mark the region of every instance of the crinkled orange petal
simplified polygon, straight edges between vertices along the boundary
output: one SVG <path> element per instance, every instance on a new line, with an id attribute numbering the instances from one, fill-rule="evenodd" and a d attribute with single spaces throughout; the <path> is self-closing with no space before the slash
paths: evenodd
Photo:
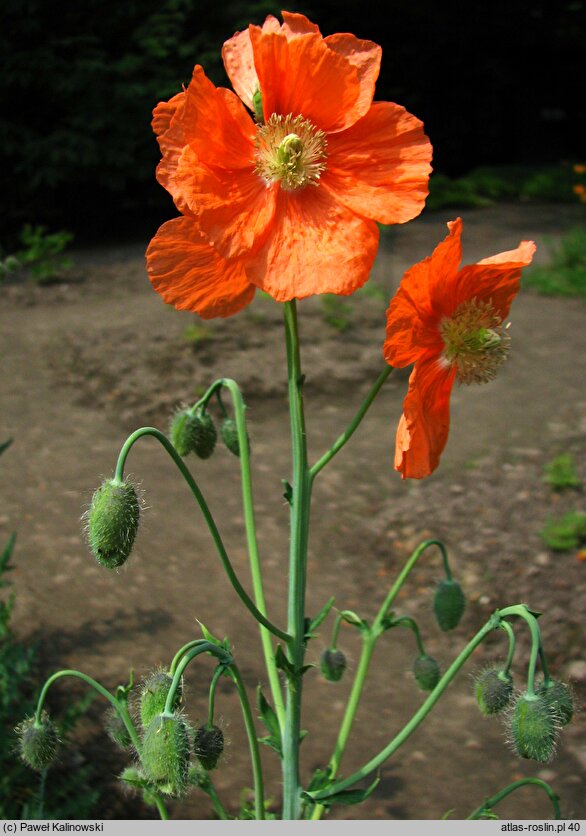
<path id="1" fill-rule="evenodd" d="M 375 86 L 379 73 L 382 54 L 382 48 L 372 41 L 360 39 L 349 33 L 338 33 L 326 37 L 324 41 L 330 49 L 346 57 L 358 70 L 360 85 L 360 92 L 357 104 L 363 114 L 368 113 L 374 96 Z"/>
<path id="2" fill-rule="evenodd" d="M 373 104 L 367 115 L 347 130 L 328 137 L 328 152 L 327 169 L 322 178 L 323 185 L 335 192 L 336 196 L 350 208 L 364 216 L 386 224 L 406 222 L 417 216 L 423 209 L 428 192 L 428 181 L 431 168 L 432 147 L 423 130 L 423 123 L 400 106 L 389 102 L 378 102 Z"/>
<path id="3" fill-rule="evenodd" d="M 165 188 L 170 191 L 178 160 L 185 145 L 185 138 L 180 117 L 185 102 L 185 92 L 181 91 L 167 102 L 160 102 L 153 112 L 152 127 L 156 135 L 163 156 L 157 168 L 157 180 Z"/>
<path id="4" fill-rule="evenodd" d="M 259 287 L 281 302 L 321 293 L 351 294 L 367 281 L 377 251 L 379 232 L 375 223 L 361 218 L 336 201 L 322 188 L 311 186 L 295 194 L 279 190 L 274 223 L 264 245 L 246 264 L 247 276 Z"/>
<path id="5" fill-rule="evenodd" d="M 523 241 L 516 250 L 506 252 L 490 257 L 472 265 L 467 265 L 461 269 L 456 280 L 453 293 L 453 303 L 455 307 L 468 300 L 475 297 L 490 302 L 502 319 L 507 317 L 512 302 L 519 289 L 519 284 L 523 267 L 531 263 L 536 247 L 534 242 Z"/>
<path id="6" fill-rule="evenodd" d="M 282 31 L 288 36 L 293 36 L 301 34 L 314 33 L 320 34 L 319 27 L 313 23 L 304 15 L 300 13 L 293 13 L 286 11 L 282 11 L 283 22 Z"/>
<path id="7" fill-rule="evenodd" d="M 401 472 L 403 478 L 424 478 L 430 475 L 437 467 L 448 437 L 450 417 L 450 395 L 455 377 L 455 370 L 441 367 L 437 354 L 431 353 L 416 364 L 410 378 L 408 393 L 403 404 L 403 414 L 397 427 L 395 457 L 395 469 Z"/>
<path id="8" fill-rule="evenodd" d="M 262 246 L 273 220 L 275 209 L 275 194 L 277 186 L 267 187 L 253 169 L 228 170 L 207 166 L 189 147 L 185 147 L 178 163 L 174 183 L 175 189 L 172 193 L 178 206 L 185 204 L 187 212 L 197 217 L 202 231 L 209 243 L 213 246 L 226 258 L 233 258 L 256 251 Z"/>
<path id="9" fill-rule="evenodd" d="M 228 261 L 222 258 L 205 240 L 199 230 L 197 222 L 189 218 L 179 217 L 162 225 L 151 242 L 146 253 L 148 275 L 155 289 L 165 301 L 180 310 L 188 310 L 198 314 L 204 319 L 229 316 L 238 312 L 252 301 L 256 289 L 248 280 L 242 265 L 239 261 Z"/>
<path id="10" fill-rule="evenodd" d="M 282 115 L 302 115 L 319 128 L 327 132 L 343 130 L 353 124 L 366 112 L 364 101 L 361 97 L 361 83 L 359 70 L 343 55 L 329 48 L 319 33 L 300 34 L 292 37 L 283 32 L 266 32 L 252 25 L 249 29 L 254 55 L 254 61 L 262 93 L 265 118 L 274 113 Z"/>

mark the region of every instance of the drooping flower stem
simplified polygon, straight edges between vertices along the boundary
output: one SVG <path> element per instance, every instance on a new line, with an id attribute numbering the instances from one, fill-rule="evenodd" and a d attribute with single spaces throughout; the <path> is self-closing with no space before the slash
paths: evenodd
<path id="1" fill-rule="evenodd" d="M 305 593 L 308 535 L 311 493 L 311 479 L 308 466 L 306 436 L 303 402 L 303 377 L 301 369 L 296 305 L 294 301 L 285 303 L 284 309 L 293 469 L 291 507 L 288 613 L 288 657 L 291 669 L 287 674 L 287 693 L 285 727 L 283 743 L 283 819 L 298 819 L 300 815 L 299 749 L 302 682 L 305 645 Z"/>
<path id="2" fill-rule="evenodd" d="M 525 620 L 529 629 L 531 637 L 531 650 L 527 678 L 527 694 L 533 698 L 535 695 L 535 676 L 537 659 L 541 649 L 541 639 L 540 630 L 536 616 L 523 604 L 506 607 L 500 611 L 501 617 L 518 616 Z"/>
<path id="3" fill-rule="evenodd" d="M 513 792 L 526 785 L 534 785 L 540 787 L 548 795 L 553 807 L 555 819 L 558 820 L 562 819 L 559 803 L 559 799 L 548 783 L 538 778 L 526 777 L 512 783 L 488 799 L 467 817 L 467 820 L 476 820 L 482 817 L 482 815 L 493 808 L 498 803 Z"/>

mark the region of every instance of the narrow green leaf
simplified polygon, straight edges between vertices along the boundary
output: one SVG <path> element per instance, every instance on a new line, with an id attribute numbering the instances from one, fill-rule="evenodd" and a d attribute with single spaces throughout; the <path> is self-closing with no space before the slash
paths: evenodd
<path id="1" fill-rule="evenodd" d="M 277 668 L 283 670 L 287 677 L 291 678 L 295 678 L 295 674 L 296 674 L 294 666 L 290 663 L 285 654 L 281 646 L 282 645 L 278 645 L 275 655 L 275 663 Z"/>
<path id="2" fill-rule="evenodd" d="M 274 740 L 280 751 L 281 745 L 281 735 L 280 728 L 277 716 L 275 712 L 264 695 L 260 685 L 257 687 L 257 703 L 260 719 L 268 730 L 270 738 Z"/>
<path id="3" fill-rule="evenodd" d="M 223 642 L 221 641 L 210 632 L 201 621 L 197 620 L 200 627 L 203 635 L 206 640 L 212 644 L 223 647 Z"/>
<path id="4" fill-rule="evenodd" d="M 346 806 L 358 804 L 363 802 L 373 793 L 380 781 L 378 776 L 370 786 L 365 789 L 360 789 L 346 790 L 336 793 L 324 799 L 320 799 L 320 804 L 325 804 L 330 805 L 337 804 Z"/>
<path id="5" fill-rule="evenodd" d="M 311 633 L 315 630 L 318 629 L 327 617 L 331 610 L 335 601 L 335 597 L 331 597 L 327 602 L 319 613 L 310 621 L 309 626 L 307 633 Z"/>
<path id="6" fill-rule="evenodd" d="M 308 791 L 317 791 L 325 788 L 330 781 L 331 769 L 327 766 L 325 769 L 317 768 L 314 772 L 308 787 Z"/>

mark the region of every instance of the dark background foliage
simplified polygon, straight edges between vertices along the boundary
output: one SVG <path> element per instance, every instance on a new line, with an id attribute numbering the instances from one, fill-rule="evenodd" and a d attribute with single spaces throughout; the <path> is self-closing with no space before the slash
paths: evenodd
<path id="1" fill-rule="evenodd" d="M 258 2 L 182 0 L 89 0 L 59 4 L 44 0 L 3 0 L 0 32 L 2 107 L 0 118 L 5 199 L 3 243 L 26 221 L 67 226 L 85 238 L 145 233 L 174 212 L 170 199 L 153 178 L 159 152 L 149 127 L 152 108 L 188 83 L 194 63 L 201 63 L 215 83 L 227 84 L 220 57 L 222 41 L 251 22 L 261 23 L 267 13 L 279 13 L 282 4 L 264 0 Z M 580 158 L 586 118 L 584 97 L 576 95 L 584 69 L 586 3 L 581 0 L 501 0 L 462 2 L 458 0 L 397 0 L 391 3 L 369 0 L 345 4 L 328 0 L 295 3 L 290 9 L 306 13 L 326 33 L 349 31 L 383 45 L 383 64 L 376 97 L 399 102 L 423 119 L 435 149 L 434 168 L 454 176 L 485 163 L 543 163 Z"/>

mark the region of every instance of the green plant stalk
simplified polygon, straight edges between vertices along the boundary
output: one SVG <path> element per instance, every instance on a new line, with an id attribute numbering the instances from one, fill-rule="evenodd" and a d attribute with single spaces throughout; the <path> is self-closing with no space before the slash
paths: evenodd
<path id="1" fill-rule="evenodd" d="M 255 801 L 255 820 L 265 820 L 264 786 L 261 760 L 256 730 L 253 716 L 248 698 L 240 672 L 236 664 L 232 663 L 228 670 L 236 685 L 240 700 L 243 717 L 248 738 L 253 774 Z"/>
<path id="2" fill-rule="evenodd" d="M 219 663 L 214 673 L 210 684 L 208 702 L 208 727 L 212 728 L 214 721 L 215 695 L 216 687 L 219 679 L 226 667 Z"/>
<path id="3" fill-rule="evenodd" d="M 193 476 L 167 437 L 158 429 L 151 427 L 144 427 L 137 430 L 128 437 L 120 452 L 115 473 L 115 479 L 122 481 L 124 477 L 124 468 L 127 457 L 132 447 L 140 437 L 150 435 L 157 439 L 169 454 L 177 466 L 191 490 L 201 510 L 219 555 L 224 569 L 232 585 L 240 599 L 256 620 L 260 622 L 268 630 L 283 640 L 288 640 L 288 634 L 281 630 L 270 622 L 260 611 L 246 592 L 238 579 L 230 561 L 214 519 L 204 498 Z"/>
<path id="4" fill-rule="evenodd" d="M 527 695 L 530 697 L 535 697 L 535 678 L 536 664 L 541 645 L 540 629 L 535 617 L 524 604 L 510 606 L 499 611 L 503 618 L 513 615 L 519 616 L 525 620 L 529 628 L 532 642 L 527 678 Z"/>
<path id="5" fill-rule="evenodd" d="M 328 765 L 332 779 L 337 774 L 358 708 L 369 667 L 376 643 L 382 632 L 382 622 L 395 598 L 419 559 L 426 549 L 433 545 L 437 545 L 441 551 L 447 578 L 452 579 L 448 561 L 447 551 L 444 544 L 437 540 L 428 540 L 419 545 L 411 555 L 380 608 L 373 624 L 368 633 L 363 633 L 363 644 L 361 654 L 343 719 L 339 731 L 333 755 Z M 311 815 L 311 820 L 319 820 L 325 810 L 324 806 L 317 804 Z"/>
<path id="6" fill-rule="evenodd" d="M 169 670 L 170 675 L 173 676 L 176 670 L 178 664 L 182 657 L 190 650 L 200 645 L 206 641 L 205 639 L 197 639 L 191 641 L 187 643 L 177 651 L 171 663 Z"/>
<path id="7" fill-rule="evenodd" d="M 226 650 L 208 641 L 204 641 L 185 653 L 177 665 L 173 675 L 173 680 L 168 692 L 163 713 L 169 717 L 174 716 L 173 706 L 175 701 L 175 697 L 185 670 L 192 660 L 203 653 L 209 653 L 218 658 L 221 664 L 228 665 L 232 663 L 233 659 L 231 655 Z"/>
<path id="8" fill-rule="evenodd" d="M 513 628 L 511 626 L 506 620 L 501 622 L 500 627 L 507 632 L 509 642 L 508 645 L 508 652 L 504 670 L 508 675 L 510 672 L 513 660 L 516 646 L 516 640 Z"/>
<path id="9" fill-rule="evenodd" d="M 57 672 L 50 676 L 46 681 L 42 689 L 38 700 L 35 718 L 35 724 L 40 725 L 42 712 L 48 691 L 54 682 L 60 678 L 68 676 L 80 679 L 93 688 L 102 696 L 111 703 L 124 723 L 135 749 L 140 753 L 141 749 L 141 743 L 128 711 L 127 705 L 115 697 L 97 681 L 80 671 L 69 669 L 65 669 Z"/>
<path id="10" fill-rule="evenodd" d="M 297 317 L 295 301 L 284 303 L 284 313 L 288 378 L 288 387 L 293 463 L 292 496 L 290 514 L 290 544 L 288 610 L 288 631 L 291 637 L 288 646 L 289 660 L 295 672 L 286 676 L 287 695 L 283 749 L 283 820 L 294 820 L 300 817 L 300 788 L 299 759 L 302 676 L 305 648 L 305 593 L 308 535 L 311 494 L 311 481 L 308 464 L 303 402 L 303 378 L 301 368 Z"/>
<path id="11" fill-rule="evenodd" d="M 338 438 L 332 446 L 310 469 L 310 476 L 312 480 L 346 444 L 355 432 L 385 382 L 394 369 L 388 365 L 379 375 L 366 397 L 359 408 L 355 416 L 347 428 Z"/>
<path id="12" fill-rule="evenodd" d="M 208 781 L 206 787 L 201 789 L 208 795 L 212 802 L 212 805 L 220 820 L 229 820 L 230 817 L 223 805 L 211 780 L 208 775 Z"/>
<path id="13" fill-rule="evenodd" d="M 244 402 L 239 387 L 233 379 L 218 379 L 210 386 L 202 398 L 194 405 L 193 410 L 206 405 L 215 393 L 225 418 L 227 414 L 220 394 L 223 386 L 229 390 L 233 404 L 239 443 L 242 492 L 245 526 L 254 595 L 257 609 L 263 616 L 267 617 L 267 610 L 262 579 L 253 501 L 250 461 Z M 274 705 L 282 736 L 284 732 L 285 712 L 282 692 L 274 657 L 274 648 L 267 628 L 260 622 L 260 635 L 266 669 Z"/>
<path id="14" fill-rule="evenodd" d="M 158 793 L 154 793 L 153 797 L 159 814 L 160 820 L 166 821 L 169 818 L 168 813 L 164 804 Z"/>
<path id="15" fill-rule="evenodd" d="M 498 610 L 476 634 L 450 666 L 437 685 L 415 714 L 385 748 L 358 770 L 347 778 L 337 782 L 325 789 L 320 791 L 307 793 L 316 801 L 326 799 L 333 794 L 346 789 L 369 775 L 383 764 L 408 738 L 418 727 L 430 712 L 460 669 L 489 632 L 498 627 L 500 622 L 500 615 Z"/>
<path id="16" fill-rule="evenodd" d="M 467 817 L 467 820 L 477 820 L 487 810 L 491 809 L 502 800 L 510 794 L 520 788 L 527 785 L 535 785 L 543 789 L 549 797 L 553 807 L 555 819 L 560 821 L 561 817 L 561 813 L 559 805 L 559 798 L 548 784 L 544 781 L 538 778 L 527 777 L 516 781 L 512 783 L 488 799 Z"/>
<path id="17" fill-rule="evenodd" d="M 409 628 L 414 634 L 416 640 L 418 651 L 422 657 L 425 653 L 425 650 L 418 625 L 412 617 L 404 616 L 393 621 L 393 626 L 396 627 L 403 626 Z"/>

